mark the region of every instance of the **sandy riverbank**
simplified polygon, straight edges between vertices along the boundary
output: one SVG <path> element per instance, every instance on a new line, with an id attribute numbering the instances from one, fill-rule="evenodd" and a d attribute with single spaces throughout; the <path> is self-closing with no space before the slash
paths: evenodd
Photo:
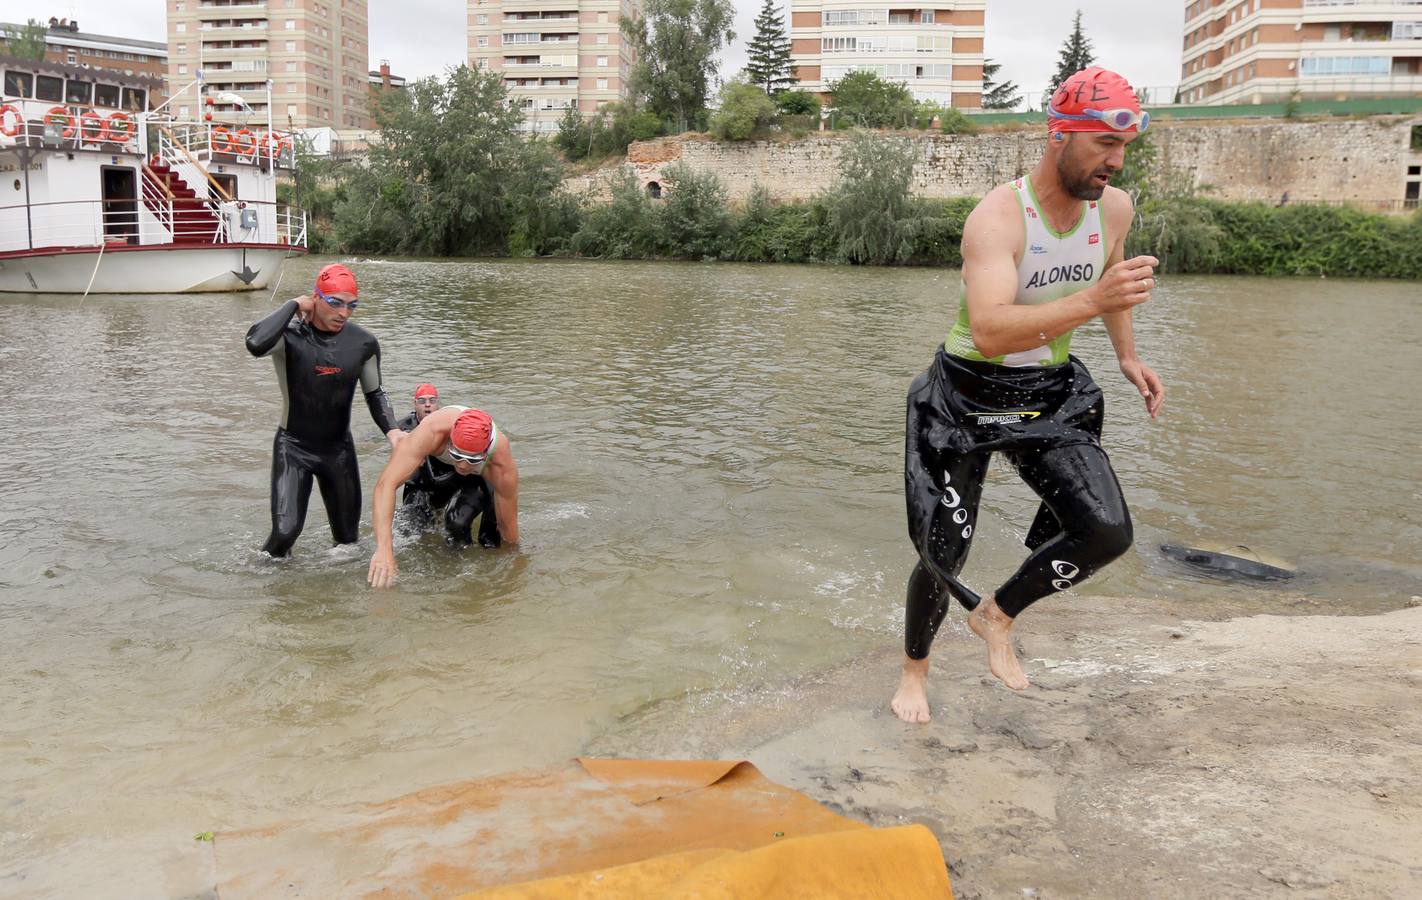
<path id="1" fill-rule="evenodd" d="M 1034 687 L 1016 696 L 987 677 L 984 651 L 956 612 L 939 637 L 930 684 L 934 721 L 918 726 L 903 725 L 887 708 L 900 656 L 889 646 L 780 691 L 766 685 L 754 698 L 708 713 L 679 702 L 651 709 L 587 749 L 594 755 L 748 757 L 771 778 L 873 825 L 921 822 L 938 835 L 959 897 L 1422 897 L 1422 608 L 1369 617 L 1263 616 L 1212 622 L 1184 621 L 1160 614 L 1158 603 L 1092 598 L 1090 603 L 1057 599 L 1023 617 L 1018 647 Z"/>

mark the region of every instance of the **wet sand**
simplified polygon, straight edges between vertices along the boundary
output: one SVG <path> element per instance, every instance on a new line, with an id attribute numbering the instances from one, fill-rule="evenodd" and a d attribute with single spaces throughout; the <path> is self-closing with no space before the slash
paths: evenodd
<path id="1" fill-rule="evenodd" d="M 887 706 L 898 676 L 899 650 L 888 646 L 783 689 L 766 686 L 710 713 L 664 703 L 588 749 L 593 753 L 749 758 L 772 778 L 871 825 L 923 823 L 938 836 L 959 897 L 1422 897 L 1422 608 L 1369 617 L 1261 616 L 1210 622 L 1174 620 L 1143 600 L 1050 600 L 1022 617 L 1017 647 L 1034 686 L 1020 696 L 987 676 L 983 645 L 966 630 L 960 610 L 946 623 L 934 649 L 930 693 L 934 720 L 918 726 L 898 722 Z"/>

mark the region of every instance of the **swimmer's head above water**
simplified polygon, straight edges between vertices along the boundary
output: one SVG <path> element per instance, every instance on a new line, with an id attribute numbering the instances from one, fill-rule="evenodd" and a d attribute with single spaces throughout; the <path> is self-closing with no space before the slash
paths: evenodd
<path id="1" fill-rule="evenodd" d="M 498 429 L 488 413 L 477 409 L 469 409 L 460 414 L 450 429 L 448 455 L 454 462 L 456 471 L 462 475 L 481 473 L 488 457 L 493 451 L 498 438 Z"/>
<path id="2" fill-rule="evenodd" d="M 338 333 L 357 306 L 358 289 L 355 277 L 345 265 L 331 264 L 321 269 L 314 286 L 313 323 L 318 330 Z"/>
<path id="3" fill-rule="evenodd" d="M 1142 111 L 1136 94 L 1127 80 L 1117 73 L 1098 67 L 1090 67 L 1068 77 L 1053 94 L 1048 107 L 1048 156 L 1055 155 L 1055 164 L 1061 184 L 1072 197 L 1082 200 L 1100 200 L 1111 177 L 1124 165 L 1125 146 L 1149 127 L 1149 113 Z"/>
<path id="4" fill-rule="evenodd" d="M 423 421 L 426 416 L 440 408 L 438 391 L 434 385 L 429 383 L 422 383 L 415 389 L 414 398 L 416 421 Z"/>

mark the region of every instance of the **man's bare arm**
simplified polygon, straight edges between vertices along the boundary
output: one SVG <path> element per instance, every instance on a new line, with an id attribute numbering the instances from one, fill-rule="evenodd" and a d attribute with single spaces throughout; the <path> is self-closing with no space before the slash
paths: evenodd
<path id="1" fill-rule="evenodd" d="M 517 544 L 519 538 L 518 523 L 518 471 L 507 436 L 500 436 L 499 445 L 489 460 L 488 478 L 494 491 L 495 509 L 496 518 L 502 542 L 508 545 Z"/>

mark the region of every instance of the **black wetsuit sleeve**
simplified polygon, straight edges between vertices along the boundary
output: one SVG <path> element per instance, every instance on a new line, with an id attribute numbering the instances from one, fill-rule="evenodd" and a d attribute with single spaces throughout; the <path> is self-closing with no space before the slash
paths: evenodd
<path id="1" fill-rule="evenodd" d="M 360 381 L 371 416 L 384 435 L 398 428 L 392 407 L 382 387 L 380 371 L 380 354 L 378 345 L 374 345 L 373 353 L 364 360 L 360 373 Z"/>
<path id="2" fill-rule="evenodd" d="M 249 353 L 257 357 L 266 356 L 280 342 L 288 324 L 299 308 L 296 300 L 290 300 L 250 327 L 246 337 L 246 347 Z"/>

